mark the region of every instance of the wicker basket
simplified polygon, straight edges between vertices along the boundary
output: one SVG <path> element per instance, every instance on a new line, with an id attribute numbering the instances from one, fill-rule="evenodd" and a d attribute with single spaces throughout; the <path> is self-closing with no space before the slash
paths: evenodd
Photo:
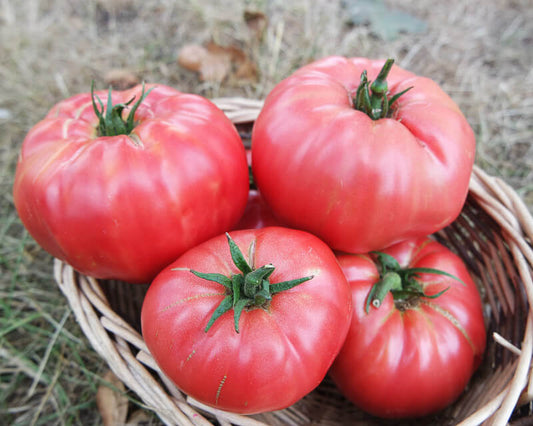
<path id="1" fill-rule="evenodd" d="M 533 324 L 530 308 L 533 304 L 533 218 L 519 197 L 507 184 L 475 167 L 470 184 L 469 195 L 461 215 L 454 223 L 436 235 L 437 239 L 459 254 L 467 264 L 484 298 L 486 322 L 489 335 L 487 350 L 483 363 L 458 401 L 437 415 L 404 423 L 409 424 L 449 424 L 476 425 L 484 422 L 500 425 L 512 422 L 532 424 L 533 376 L 531 369 L 533 345 Z M 278 425 L 403 424 L 373 418 L 359 410 L 342 397 L 328 378 L 316 389 L 296 404 L 284 410 L 253 416 L 241 416 L 207 407 L 182 393 L 162 374 L 148 350 L 140 334 L 140 309 L 147 286 L 99 280 L 79 274 L 68 265 L 56 259 L 55 277 L 60 288 L 66 297 L 82 329 L 94 348 L 105 360 L 115 375 L 167 424 L 188 425 L 209 425 L 216 423 L 223 425 Z M 250 130 L 261 107 L 262 102 L 236 98 L 213 100 L 238 127 L 245 143 L 249 143 Z"/>

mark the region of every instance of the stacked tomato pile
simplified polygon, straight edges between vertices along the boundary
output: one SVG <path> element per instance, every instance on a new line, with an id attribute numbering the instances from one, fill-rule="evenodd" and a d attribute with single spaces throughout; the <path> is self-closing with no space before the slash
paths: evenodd
<path id="1" fill-rule="evenodd" d="M 151 284 L 142 308 L 142 334 L 160 368 L 186 393 L 208 405 L 233 412 L 254 413 L 282 409 L 301 399 L 330 374 L 342 393 L 362 409 L 381 417 L 410 417 L 431 414 L 452 403 L 461 394 L 482 357 L 486 339 L 480 296 L 462 260 L 429 236 L 457 219 L 466 198 L 476 150 L 473 132 L 456 104 L 430 79 L 414 75 L 388 62 L 357 58 L 329 57 L 301 68 L 279 84 L 268 95 L 252 132 L 251 169 L 257 190 L 249 190 L 249 170 L 245 150 L 235 127 L 215 105 L 203 98 L 160 85 L 139 86 L 125 92 L 89 92 L 60 102 L 29 132 L 23 144 L 15 178 L 14 197 L 17 210 L 28 231 L 44 249 L 88 276 Z"/>

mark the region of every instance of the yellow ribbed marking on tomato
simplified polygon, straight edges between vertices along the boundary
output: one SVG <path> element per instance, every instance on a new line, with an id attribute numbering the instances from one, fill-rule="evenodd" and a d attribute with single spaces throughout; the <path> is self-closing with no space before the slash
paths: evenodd
<path id="1" fill-rule="evenodd" d="M 224 375 L 222 379 L 219 384 L 216 394 L 216 396 L 215 401 L 217 405 L 221 392 L 223 386 L 227 378 L 227 375 Z"/>
<path id="2" fill-rule="evenodd" d="M 186 359 L 186 362 L 188 362 L 196 352 L 195 348 L 188 356 Z"/>
<path id="3" fill-rule="evenodd" d="M 450 312 L 438 305 L 433 303 L 428 300 L 420 299 L 420 303 L 422 303 L 435 311 L 450 321 L 455 328 L 464 336 L 468 343 L 474 353 L 476 353 L 476 349 L 472 341 L 458 319 L 453 316 Z"/>

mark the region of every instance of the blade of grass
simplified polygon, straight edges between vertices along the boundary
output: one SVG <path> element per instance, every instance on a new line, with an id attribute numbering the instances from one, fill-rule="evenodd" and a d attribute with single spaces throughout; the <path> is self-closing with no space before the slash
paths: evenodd
<path id="1" fill-rule="evenodd" d="M 3 323 L 2 325 L 2 329 L 0 332 L 0 338 L 1 338 L 15 330 L 21 328 L 25 325 L 32 322 L 37 319 L 42 318 L 42 314 L 38 312 L 34 312 L 34 313 L 22 318 L 12 322 L 11 324 L 8 323 L 6 327 Z"/>
<path id="2" fill-rule="evenodd" d="M 67 308 L 64 313 L 62 318 L 59 323 L 49 341 L 43 357 L 40 364 L 32 383 L 27 392 L 27 398 L 31 397 L 34 393 L 38 383 L 40 377 L 43 373 L 49 358 L 52 350 L 57 341 L 58 337 L 64 326 L 66 321 L 70 314 L 70 309 Z"/>
<path id="3" fill-rule="evenodd" d="M 56 367 L 55 372 L 50 383 L 47 388 L 45 395 L 41 399 L 40 403 L 36 410 L 31 423 L 30 426 L 36 425 L 38 421 L 42 411 L 45 405 L 51 397 L 53 393 L 55 387 L 57 383 L 63 368 L 63 363 L 60 361 Z M 61 418 L 59 418 L 61 424 L 65 424 L 64 423 Z"/>

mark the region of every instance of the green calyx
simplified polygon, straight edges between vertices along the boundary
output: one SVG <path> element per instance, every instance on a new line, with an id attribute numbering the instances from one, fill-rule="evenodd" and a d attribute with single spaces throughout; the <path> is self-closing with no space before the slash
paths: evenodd
<path id="1" fill-rule="evenodd" d="M 215 310 L 206 327 L 205 332 L 209 330 L 216 320 L 225 313 L 233 309 L 234 313 L 234 329 L 239 334 L 239 321 L 243 310 L 261 309 L 267 309 L 273 295 L 292 288 L 313 278 L 312 276 L 270 284 L 269 279 L 275 268 L 272 264 L 268 264 L 255 269 L 250 266 L 239 248 L 227 232 L 226 234 L 229 245 L 232 260 L 241 273 L 235 274 L 230 277 L 217 273 L 204 273 L 192 270 L 189 271 L 200 278 L 218 283 L 225 287 L 225 297 Z M 249 257 L 253 259 L 256 244 L 252 244 Z"/>
<path id="2" fill-rule="evenodd" d="M 397 94 L 393 95 L 389 98 L 388 87 L 386 79 L 394 63 L 394 59 L 388 59 L 380 71 L 376 79 L 372 83 L 367 77 L 367 70 L 363 71 L 361 75 L 360 84 L 357 89 L 355 97 L 353 101 L 354 108 L 365 113 L 374 120 L 390 117 L 392 116 L 393 106 L 397 99 L 413 87 L 410 87 Z"/>
<path id="3" fill-rule="evenodd" d="M 141 96 L 133 106 L 126 119 L 122 117 L 124 109 L 128 107 L 134 101 L 135 96 L 125 103 L 112 104 L 111 88 L 109 88 L 107 101 L 107 105 L 105 108 L 100 98 L 94 94 L 94 80 L 91 85 L 91 95 L 93 108 L 96 115 L 98 117 L 99 123 L 97 128 L 98 132 L 98 136 L 106 136 L 129 135 L 135 126 L 134 118 L 136 110 L 152 89 L 148 90 L 145 94 L 143 83 Z"/>
<path id="4" fill-rule="evenodd" d="M 431 295 L 426 294 L 421 284 L 418 282 L 419 274 L 426 273 L 446 276 L 456 280 L 463 285 L 466 285 L 463 281 L 453 275 L 441 270 L 430 268 L 402 268 L 395 258 L 385 253 L 377 252 L 373 252 L 377 257 L 378 264 L 380 268 L 380 280 L 373 286 L 368 295 L 365 309 L 368 314 L 371 305 L 376 309 L 380 307 L 386 295 L 390 292 L 393 296 L 396 306 L 401 306 L 409 300 L 418 300 L 418 298 L 426 298 L 433 299 L 439 297 L 447 291 L 449 287 L 435 294 Z"/>

